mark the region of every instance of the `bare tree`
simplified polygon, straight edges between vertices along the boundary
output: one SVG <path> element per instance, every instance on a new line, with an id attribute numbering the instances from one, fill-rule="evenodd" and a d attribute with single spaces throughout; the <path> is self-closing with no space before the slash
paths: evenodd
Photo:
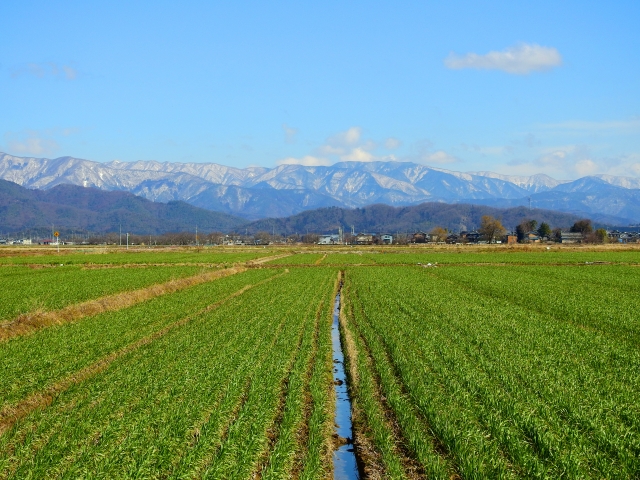
<path id="1" fill-rule="evenodd" d="M 486 215 L 481 218 L 481 225 L 479 229 L 479 233 L 489 242 L 487 243 L 493 243 L 494 239 L 501 237 L 506 233 L 506 229 L 502 225 L 500 221 L 489 215 Z"/>
<path id="2" fill-rule="evenodd" d="M 435 239 L 436 242 L 444 242 L 446 239 L 448 234 L 447 230 L 439 226 L 436 226 L 431 230 L 430 234 L 432 239 Z"/>

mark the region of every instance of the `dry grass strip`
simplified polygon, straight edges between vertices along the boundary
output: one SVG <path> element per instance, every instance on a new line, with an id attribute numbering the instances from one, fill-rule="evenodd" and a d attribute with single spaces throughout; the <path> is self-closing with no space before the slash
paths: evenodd
<path id="1" fill-rule="evenodd" d="M 162 295 L 173 293 L 190 287 L 245 271 L 246 267 L 234 267 L 227 269 L 203 273 L 190 277 L 171 280 L 165 283 L 153 285 L 142 289 L 114 294 L 76 304 L 70 305 L 60 310 L 48 311 L 37 311 L 23 314 L 11 321 L 0 325 L 0 343 L 15 337 L 30 334 L 49 326 L 78 321 L 82 318 L 99 314 L 104 312 L 120 310 Z"/>
<path id="2" fill-rule="evenodd" d="M 37 409 L 46 407 L 51 404 L 57 396 L 75 384 L 80 383 L 104 371 L 117 359 L 163 336 L 172 330 L 186 324 L 195 318 L 216 308 L 228 301 L 242 294 L 251 288 L 264 282 L 253 285 L 248 285 L 219 301 L 204 308 L 153 333 L 110 354 L 39 392 L 36 392 L 15 404 L 6 406 L 0 409 L 0 436 L 18 421 Z M 266 280 L 272 280 L 277 275 Z"/>
<path id="3" fill-rule="evenodd" d="M 247 265 L 259 265 L 275 260 L 282 258 L 288 257 L 294 255 L 291 253 L 284 253 L 286 254 L 282 254 L 266 257 L 261 258 L 254 260 L 249 261 L 248 260 Z"/>

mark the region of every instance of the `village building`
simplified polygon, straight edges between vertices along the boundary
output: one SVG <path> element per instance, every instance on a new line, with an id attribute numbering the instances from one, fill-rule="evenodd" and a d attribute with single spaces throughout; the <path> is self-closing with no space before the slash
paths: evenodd
<path id="1" fill-rule="evenodd" d="M 355 239 L 355 243 L 359 245 L 370 245 L 375 243 L 376 238 L 375 234 L 361 233 L 357 235 Z"/>
<path id="2" fill-rule="evenodd" d="M 427 239 L 427 233 L 423 232 L 417 232 L 413 234 L 411 239 L 411 243 L 426 243 Z"/>
<path id="3" fill-rule="evenodd" d="M 320 235 L 317 244 L 320 245 L 333 245 L 340 244 L 340 236 L 336 234 L 331 234 L 333 235 Z"/>
<path id="4" fill-rule="evenodd" d="M 578 232 L 561 232 L 561 243 L 565 244 L 566 243 L 581 243 L 583 239 L 583 237 L 582 233 Z"/>

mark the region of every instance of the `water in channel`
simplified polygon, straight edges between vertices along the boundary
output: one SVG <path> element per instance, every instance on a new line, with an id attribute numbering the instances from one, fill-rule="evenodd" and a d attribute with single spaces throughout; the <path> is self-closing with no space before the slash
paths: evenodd
<path id="1" fill-rule="evenodd" d="M 341 343 L 339 328 L 340 296 L 340 291 L 336 296 L 333 314 L 332 335 L 332 340 L 334 364 L 333 376 L 334 380 L 336 399 L 335 415 L 336 433 L 339 437 L 347 440 L 334 453 L 333 457 L 334 473 L 334 480 L 353 480 L 359 478 L 357 463 L 352 442 L 353 436 L 351 417 L 351 404 L 347 389 L 347 381 L 344 368 L 344 356 Z"/>

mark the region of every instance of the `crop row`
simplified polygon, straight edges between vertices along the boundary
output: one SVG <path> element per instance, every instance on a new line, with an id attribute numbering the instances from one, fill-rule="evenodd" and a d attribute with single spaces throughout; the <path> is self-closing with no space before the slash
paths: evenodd
<path id="1" fill-rule="evenodd" d="M 32 269 L 20 266 L 0 268 L 0 281 L 2 285 L 2 301 L 0 305 L 0 322 L 28 312 L 59 309 L 68 305 L 115 293 L 137 289 L 179 278 L 195 275 L 202 271 L 202 267 L 170 267 L 99 269 L 85 269 L 75 266 L 68 266 L 52 268 Z"/>
<path id="2" fill-rule="evenodd" d="M 305 478 L 320 478 L 327 474 L 328 435 L 331 425 L 329 402 L 331 358 L 328 315 L 336 272 L 321 270 L 283 273 L 271 270 L 253 270 L 150 301 L 129 309 L 54 328 L 9 342 L 5 347 L 15 347 L 2 361 L 13 361 L 8 370 L 17 370 L 13 379 L 3 380 L 3 401 L 18 405 L 23 397 L 47 391 L 47 385 L 71 378 L 46 407 L 28 414 L 0 436 L 0 477 L 14 478 L 37 477 L 247 478 L 258 473 L 267 478 L 282 478 L 295 474 Z M 46 352 L 49 347 L 54 350 L 48 358 L 20 367 L 32 352 Z M 63 368 L 32 382 L 28 377 L 43 377 L 39 370 L 60 364 Z M 77 371 L 101 364 L 91 375 L 79 376 Z M 75 352 L 59 355 L 76 344 Z M 89 351 L 79 363 L 74 357 Z M 101 328 L 111 330 L 102 337 Z"/>
<path id="3" fill-rule="evenodd" d="M 442 268 L 431 270 L 437 277 L 489 297 L 503 299 L 511 304 L 518 305 L 530 311 L 554 318 L 557 322 L 570 322 L 578 327 L 596 330 L 618 342 L 629 342 L 635 345 L 640 344 L 640 322 L 637 315 L 637 294 L 640 290 L 640 278 L 637 267 L 600 265 L 576 267 L 524 267 L 516 269 L 509 269 L 497 267 L 484 267 L 480 273 L 475 269 L 460 267 Z"/>
<path id="4" fill-rule="evenodd" d="M 294 254 L 292 251 L 292 255 L 288 255 L 288 256 L 269 261 L 268 264 L 271 265 L 313 265 L 319 262 L 323 259 L 324 255 L 320 253 L 298 253 Z"/>
<path id="5" fill-rule="evenodd" d="M 144 251 L 98 251 L 89 249 L 83 252 L 76 250 L 71 250 L 66 253 L 56 253 L 55 251 L 26 255 L 19 252 L 13 255 L 0 256 L 0 264 L 21 265 L 29 264 L 36 265 L 84 265 L 93 264 L 97 265 L 170 264 L 229 264 L 247 261 L 273 255 L 278 252 L 264 249 L 247 249 L 243 251 L 226 251 L 221 247 L 207 247 L 199 250 L 187 251 L 168 251 L 164 249 Z"/>
<path id="6" fill-rule="evenodd" d="M 640 255 L 637 250 L 611 250 L 605 251 L 577 250 L 564 250 L 554 246 L 549 250 L 524 251 L 517 249 L 512 250 L 505 246 L 496 246 L 491 250 L 475 250 L 474 247 L 464 246 L 464 247 L 445 249 L 432 249 L 428 247 L 413 247 L 414 252 L 406 252 L 406 250 L 396 250 L 396 247 L 370 248 L 364 248 L 358 253 L 330 253 L 322 263 L 336 265 L 350 265 L 354 264 L 371 265 L 411 265 L 432 263 L 445 264 L 496 264 L 519 265 L 574 265 L 597 262 L 605 262 L 629 264 L 640 264 Z"/>
<path id="7" fill-rule="evenodd" d="M 640 472 L 640 386 L 637 381 L 640 355 L 635 346 L 582 325 L 568 322 L 511 300 L 516 293 L 501 295 L 479 291 L 470 283 L 460 284 L 438 276 L 450 271 L 440 270 L 389 268 L 380 270 L 348 269 L 346 277 L 344 334 L 355 338 L 350 361 L 358 372 L 352 389 L 358 434 L 375 446 L 383 469 L 389 477 L 402 478 L 416 472 L 440 479 L 455 475 L 465 478 L 636 478 Z M 475 285 L 493 284 L 497 271 L 466 267 L 464 278 L 475 277 Z M 530 289 L 540 276 L 518 270 Z M 537 294 L 543 298 L 549 291 L 539 288 Z M 627 290 L 627 299 L 635 293 Z"/>

